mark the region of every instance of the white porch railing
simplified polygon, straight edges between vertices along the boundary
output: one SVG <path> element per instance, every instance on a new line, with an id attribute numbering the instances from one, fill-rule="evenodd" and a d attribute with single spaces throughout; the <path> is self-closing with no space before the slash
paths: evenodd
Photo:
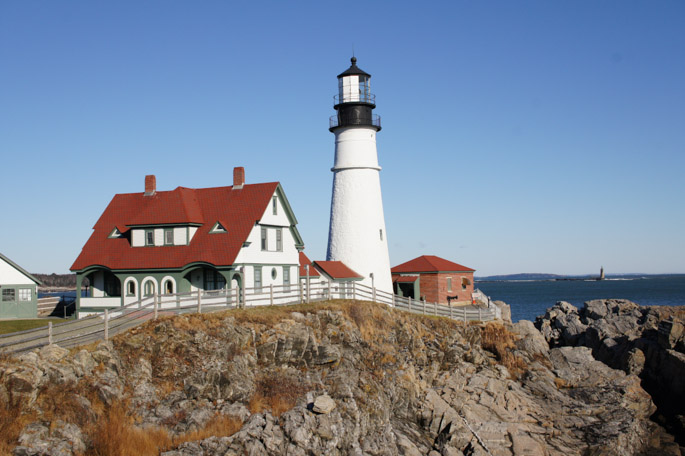
<path id="1" fill-rule="evenodd" d="M 455 307 L 401 297 L 354 282 L 348 283 L 311 283 L 309 287 L 301 281 L 298 285 L 275 285 L 259 288 L 229 289 L 149 296 L 122 307 L 103 308 L 103 312 L 94 312 L 84 318 L 54 325 L 50 322 L 47 328 L 39 328 L 0 336 L 0 352 L 22 352 L 50 344 L 58 344 L 63 347 L 77 346 L 108 338 L 138 325 L 150 319 L 156 319 L 160 314 L 165 315 L 185 313 L 206 313 L 235 308 L 275 305 L 285 305 L 336 299 L 348 299 L 380 302 L 399 310 L 428 315 L 446 317 L 465 322 L 472 321 L 489 321 L 497 318 L 494 306 L 486 308 Z"/>

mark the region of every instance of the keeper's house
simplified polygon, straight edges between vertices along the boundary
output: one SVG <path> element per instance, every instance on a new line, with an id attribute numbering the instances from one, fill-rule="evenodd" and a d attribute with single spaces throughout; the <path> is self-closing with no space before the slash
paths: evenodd
<path id="1" fill-rule="evenodd" d="M 0 254 L 0 319 L 17 318 L 36 318 L 37 314 L 37 286 L 41 284 L 40 281 L 1 253 Z"/>
<path id="2" fill-rule="evenodd" d="M 299 252 L 305 247 L 296 226 L 297 221 L 279 182 L 246 185 L 244 168 L 235 168 L 233 186 L 197 189 L 179 187 L 171 191 L 156 191 L 156 180 L 154 175 L 145 176 L 145 193 L 116 194 L 95 225 L 94 231 L 71 268 L 77 275 L 77 310 L 80 315 L 120 307 L 148 296 L 243 287 L 260 289 L 270 285 L 297 285 L 299 276 Z M 84 286 L 84 278 L 88 278 L 88 286 Z M 81 298 L 81 289 L 87 292 Z"/>
<path id="3" fill-rule="evenodd" d="M 394 267 L 391 270 L 395 294 L 416 299 L 421 299 L 431 303 L 436 302 L 440 304 L 464 305 L 472 303 L 474 287 L 473 282 L 475 270 L 439 257 L 431 255 L 424 255 Z"/>

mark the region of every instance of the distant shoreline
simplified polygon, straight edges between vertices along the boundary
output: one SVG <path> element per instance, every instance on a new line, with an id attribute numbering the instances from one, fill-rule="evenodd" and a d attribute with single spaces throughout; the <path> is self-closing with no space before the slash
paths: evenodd
<path id="1" fill-rule="evenodd" d="M 488 282 L 519 281 L 547 281 L 551 282 L 556 281 L 599 281 L 598 275 L 569 275 L 569 276 L 550 274 L 536 273 L 522 273 L 518 274 L 500 275 L 480 277 L 475 277 L 473 282 L 479 282 L 484 283 Z M 685 273 L 650 274 L 631 273 L 627 274 L 607 274 L 604 280 L 630 280 L 646 278 L 685 276 Z"/>

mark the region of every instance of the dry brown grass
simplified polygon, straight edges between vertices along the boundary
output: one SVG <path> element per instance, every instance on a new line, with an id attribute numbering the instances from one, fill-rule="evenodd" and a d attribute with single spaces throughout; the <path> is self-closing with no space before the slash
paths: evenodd
<path id="1" fill-rule="evenodd" d="M 159 454 L 159 448 L 165 448 L 171 445 L 172 441 L 167 431 L 160 428 L 148 428 L 144 429 L 136 427 L 133 422 L 133 418 L 127 413 L 125 407 L 121 404 L 115 404 L 99 417 L 98 421 L 90 428 L 88 433 L 91 440 L 91 444 L 88 453 L 97 456 L 142 456 Z"/>
<path id="2" fill-rule="evenodd" d="M 172 437 L 166 429 L 159 427 L 140 427 L 135 425 L 134 417 L 127 412 L 123 403 L 112 405 L 89 430 L 89 436 L 92 441 L 87 453 L 96 456 L 148 456 L 157 455 L 162 451 L 170 450 L 185 442 L 200 440 L 213 436 L 223 437 L 232 435 L 242 428 L 242 421 L 234 417 L 217 414 L 201 429 L 184 434 Z"/>
<path id="3" fill-rule="evenodd" d="M 78 395 L 83 392 L 79 386 L 75 383 L 68 383 L 59 385 L 48 383 L 40 388 L 37 397 L 37 404 L 42 412 L 41 418 L 46 421 L 53 421 L 58 419 L 81 426 L 86 424 L 89 417 L 88 412 L 88 405 L 79 400 Z"/>
<path id="4" fill-rule="evenodd" d="M 528 370 L 528 366 L 523 359 L 516 355 L 512 351 L 515 347 L 516 335 L 510 331 L 500 323 L 488 323 L 481 329 L 481 346 L 495 355 L 500 364 L 504 365 L 508 370 L 513 379 L 517 379 Z"/>
<path id="5" fill-rule="evenodd" d="M 210 420 L 204 428 L 173 438 L 173 445 L 177 446 L 185 442 L 200 440 L 213 436 L 222 437 L 227 437 L 233 435 L 241 429 L 243 423 L 239 418 L 225 415 L 218 414 L 211 420 Z"/>
<path id="6" fill-rule="evenodd" d="M 21 431 L 26 425 L 36 420 L 35 413 L 26 413 L 24 410 L 24 402 L 23 398 L 13 398 L 11 391 L 6 398 L 0 397 L 0 455 L 8 455 L 12 454 L 12 450 L 15 446 Z"/>
<path id="7" fill-rule="evenodd" d="M 248 407 L 252 413 L 258 413 L 268 409 L 277 417 L 295 406 L 298 398 L 308 390 L 310 386 L 299 377 L 290 376 L 280 372 L 269 372 L 258 377 L 257 381 L 256 390 L 249 402 Z"/>

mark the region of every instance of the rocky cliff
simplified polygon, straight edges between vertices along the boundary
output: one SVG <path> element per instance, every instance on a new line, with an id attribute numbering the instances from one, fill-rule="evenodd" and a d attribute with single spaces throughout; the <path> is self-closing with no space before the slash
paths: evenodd
<path id="1" fill-rule="evenodd" d="M 678 448 L 649 417 L 656 409 L 637 376 L 593 359 L 591 348 L 567 346 L 551 348 L 532 323 L 467 325 L 445 319 L 408 314 L 366 302 L 338 302 L 286 308 L 261 308 L 213 314 L 166 317 L 145 324 L 110 341 L 70 351 L 53 346 L 15 358 L 0 359 L 0 450 L 14 455 L 131 454 L 197 455 L 278 454 L 465 455 L 677 454 Z"/>
<path id="2" fill-rule="evenodd" d="M 665 426 L 685 449 L 685 307 L 640 306 L 628 300 L 607 299 L 589 301 L 580 309 L 566 302 L 559 302 L 534 322 L 552 347 L 583 346 L 591 349 L 594 357 L 611 367 L 641 378 L 643 387 L 650 393 L 658 408 L 653 418 Z"/>

